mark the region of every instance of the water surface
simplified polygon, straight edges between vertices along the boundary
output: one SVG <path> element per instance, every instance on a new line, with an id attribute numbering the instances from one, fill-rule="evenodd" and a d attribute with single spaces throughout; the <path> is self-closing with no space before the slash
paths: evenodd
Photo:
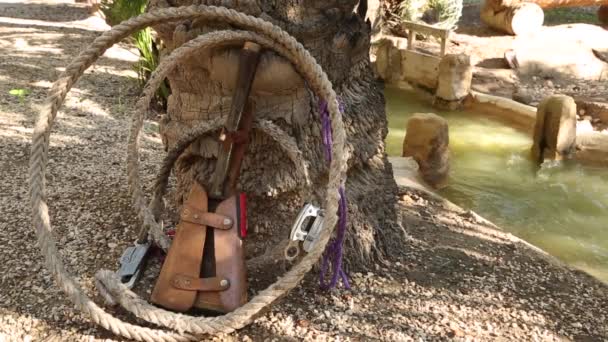
<path id="1" fill-rule="evenodd" d="M 575 163 L 544 165 L 537 173 L 534 165 L 528 157 L 532 142 L 530 136 L 488 118 L 463 112 L 439 112 L 407 91 L 386 88 L 387 112 L 389 123 L 389 133 L 386 144 L 389 155 L 400 157 L 407 119 L 414 113 L 433 112 L 447 118 L 449 125 L 452 162 L 449 186 L 439 192 L 446 198 L 464 208 L 472 210 L 512 233 L 526 240 L 572 265 L 608 282 L 608 170 L 585 166 Z"/>

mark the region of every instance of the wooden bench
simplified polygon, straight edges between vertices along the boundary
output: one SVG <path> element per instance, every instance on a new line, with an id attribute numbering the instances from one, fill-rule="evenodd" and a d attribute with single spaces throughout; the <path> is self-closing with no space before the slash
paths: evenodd
<path id="1" fill-rule="evenodd" d="M 419 33 L 435 37 L 441 40 L 441 44 L 440 57 L 444 56 L 446 52 L 446 47 L 450 34 L 451 30 L 447 29 L 439 28 L 424 24 L 416 23 L 407 21 L 402 24 L 407 31 L 408 35 L 408 39 L 407 50 L 413 50 L 413 45 L 416 39 L 416 33 Z"/>
<path id="2" fill-rule="evenodd" d="M 441 60 L 446 52 L 446 46 L 451 30 L 438 28 L 432 26 L 410 22 L 404 22 L 403 26 L 408 32 L 407 48 L 401 51 L 402 58 L 401 65 L 403 78 L 407 81 L 430 89 L 436 89 L 438 80 L 438 67 Z M 420 51 L 416 51 L 414 48 L 416 33 L 420 33 L 428 36 L 432 36 L 441 40 L 441 48 L 439 56 L 433 55 Z"/>

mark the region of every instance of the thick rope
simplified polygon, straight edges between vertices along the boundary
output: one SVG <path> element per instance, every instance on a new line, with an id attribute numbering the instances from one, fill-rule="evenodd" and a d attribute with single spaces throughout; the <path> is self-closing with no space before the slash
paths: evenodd
<path id="1" fill-rule="evenodd" d="M 89 315 L 93 321 L 116 334 L 139 341 L 183 341 L 195 339 L 194 335 L 178 333 L 184 331 L 189 331 L 197 335 L 206 334 L 229 333 L 246 325 L 255 314 L 294 287 L 319 259 L 331 235 L 337 220 L 338 189 L 345 179 L 346 161 L 343 154 L 345 133 L 334 90 L 325 73 L 303 46 L 287 33 L 278 27 L 260 19 L 228 9 L 201 5 L 164 9 L 150 12 L 121 23 L 99 37 L 69 65 L 52 87 L 35 126 L 32 140 L 29 179 L 33 223 L 38 237 L 38 243 L 47 266 L 59 285 L 76 307 Z M 326 218 L 317 246 L 278 281 L 262 291 L 244 306 L 226 315 L 217 317 L 193 317 L 177 314 L 152 307 L 120 287 L 111 290 L 122 294 L 118 300 L 126 307 L 131 307 L 138 317 L 143 317 L 179 332 L 174 332 L 143 327 L 124 322 L 112 316 L 87 297 L 72 276 L 68 273 L 60 259 L 52 232 L 45 191 L 45 178 L 50 134 L 58 110 L 72 86 L 89 66 L 111 46 L 134 32 L 147 26 L 174 21 L 194 18 L 212 21 L 220 21 L 259 33 L 288 51 L 295 59 L 289 58 L 303 75 L 316 95 L 328 102 L 334 140 L 325 202 Z M 147 218 L 152 225 L 153 218 L 150 214 Z M 139 147 L 136 140 L 133 147 Z M 143 200 L 143 193 L 138 197 Z M 139 195 L 133 195 L 134 200 Z"/>

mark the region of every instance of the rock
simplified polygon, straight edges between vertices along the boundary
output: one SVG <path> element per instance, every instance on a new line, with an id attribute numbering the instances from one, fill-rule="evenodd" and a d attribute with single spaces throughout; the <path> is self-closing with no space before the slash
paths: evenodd
<path id="1" fill-rule="evenodd" d="M 473 71 L 470 58 L 467 54 L 446 54 L 441 60 L 439 64 L 438 85 L 436 92 L 436 96 L 441 99 L 448 101 L 460 101 L 469 94 L 470 90 Z"/>
<path id="2" fill-rule="evenodd" d="M 577 134 L 581 133 L 592 132 L 594 131 L 593 127 L 590 121 L 588 120 L 584 120 L 577 122 L 576 128 Z"/>
<path id="3" fill-rule="evenodd" d="M 389 62 L 388 51 L 389 47 L 387 43 L 381 42 L 371 46 L 370 56 L 371 62 L 372 60 L 372 65 L 379 77 L 385 80 L 388 76 Z"/>
<path id="4" fill-rule="evenodd" d="M 400 46 L 404 44 L 405 38 L 383 36 L 372 44 L 370 52 L 370 59 L 377 75 L 387 83 L 391 83 L 399 81 L 402 75 L 402 59 Z"/>
<path id="5" fill-rule="evenodd" d="M 518 65 L 517 60 L 515 54 L 513 50 L 509 50 L 504 53 L 504 59 L 510 68 L 514 70 L 518 68 Z"/>
<path id="6" fill-rule="evenodd" d="M 372 36 L 379 34 L 383 25 L 382 10 L 382 2 L 379 0 L 367 0 L 367 10 L 365 14 L 365 18 L 370 22 L 372 29 Z M 361 5 L 361 1 L 359 4 Z"/>
<path id="7" fill-rule="evenodd" d="M 563 95 L 554 95 L 544 99 L 540 104 L 537 110 L 537 120 L 535 125 L 532 152 L 534 159 L 540 162 L 546 159 L 555 160 L 560 160 L 569 157 L 575 149 L 576 131 L 576 104 L 573 98 Z"/>
<path id="8" fill-rule="evenodd" d="M 605 42 L 608 34 L 605 30 L 598 26 L 589 25 L 575 30 L 564 27 L 556 28 L 540 35 L 531 36 L 527 39 L 515 40 L 512 46 L 518 65 L 517 71 L 520 76 L 528 76 L 535 75 L 554 78 L 554 82 L 563 78 L 570 79 L 570 78 L 590 80 L 606 80 L 608 65 L 600 59 L 592 52 L 592 48 L 600 48 L 606 45 L 598 46 L 597 41 Z"/>
<path id="9" fill-rule="evenodd" d="M 420 175 L 424 181 L 434 188 L 440 188 L 445 187 L 449 171 L 449 152 L 448 147 L 449 143 L 448 126 L 447 122 L 444 118 L 432 113 L 416 113 L 408 120 L 406 136 L 403 145 L 402 157 L 413 157 L 418 164 Z"/>
<path id="10" fill-rule="evenodd" d="M 604 102 L 600 102 L 595 99 L 588 98 L 580 96 L 582 97 L 575 97 L 575 101 L 580 113 L 582 110 L 582 115 L 586 115 L 590 118 L 588 120 L 599 119 L 600 122 L 608 124 L 608 103 Z M 585 119 L 587 117 L 582 117 Z"/>
<path id="11" fill-rule="evenodd" d="M 447 334 L 449 338 L 464 337 L 465 335 L 465 333 L 460 329 L 456 327 L 457 328 L 451 328 L 448 332 Z"/>
<path id="12" fill-rule="evenodd" d="M 534 98 L 532 94 L 528 91 L 524 89 L 520 88 L 518 88 L 512 95 L 512 99 L 520 103 L 528 105 L 533 102 Z"/>

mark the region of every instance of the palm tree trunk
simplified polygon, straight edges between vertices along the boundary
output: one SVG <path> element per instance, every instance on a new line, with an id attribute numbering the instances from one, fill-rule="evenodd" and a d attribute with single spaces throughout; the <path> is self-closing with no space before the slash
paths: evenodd
<path id="1" fill-rule="evenodd" d="M 373 75 L 369 59 L 370 26 L 354 11 L 357 0 L 258 0 L 259 11 L 285 28 L 305 46 L 325 70 L 344 106 L 344 118 L 348 137 L 349 165 L 346 189 L 348 200 L 348 230 L 345 245 L 347 265 L 365 267 L 404 247 L 404 233 L 397 217 L 396 202 L 397 187 L 393 178 L 392 169 L 386 158 L 384 140 L 388 130 L 382 86 Z M 261 58 L 251 94 L 255 107 L 254 116 L 271 120 L 295 139 L 309 165 L 309 173 L 313 185 L 309 188 L 279 146 L 263 133 L 254 131 L 244 163 L 239 185 L 248 195 L 251 235 L 248 239 L 248 256 L 254 256 L 288 236 L 290 227 L 303 203 L 312 200 L 318 204 L 324 192 L 328 169 L 321 141 L 318 100 L 309 90 L 304 82 L 288 62 L 271 51 L 264 51 Z M 192 126 L 198 121 L 225 114 L 229 111 L 236 68 L 238 47 L 218 51 L 205 51 L 184 62 L 169 78 L 172 93 L 161 130 L 165 143 L 171 146 L 184 129 Z M 176 169 L 177 179 L 176 201 L 178 205 L 194 177 L 208 187 L 217 151 L 217 143 L 210 137 L 202 137 L 181 158 Z M 219 24 L 186 21 L 181 23 L 160 25 L 155 28 L 169 51 L 202 33 L 223 27 Z M 150 8 L 196 4 L 196 0 L 150 0 Z"/>

